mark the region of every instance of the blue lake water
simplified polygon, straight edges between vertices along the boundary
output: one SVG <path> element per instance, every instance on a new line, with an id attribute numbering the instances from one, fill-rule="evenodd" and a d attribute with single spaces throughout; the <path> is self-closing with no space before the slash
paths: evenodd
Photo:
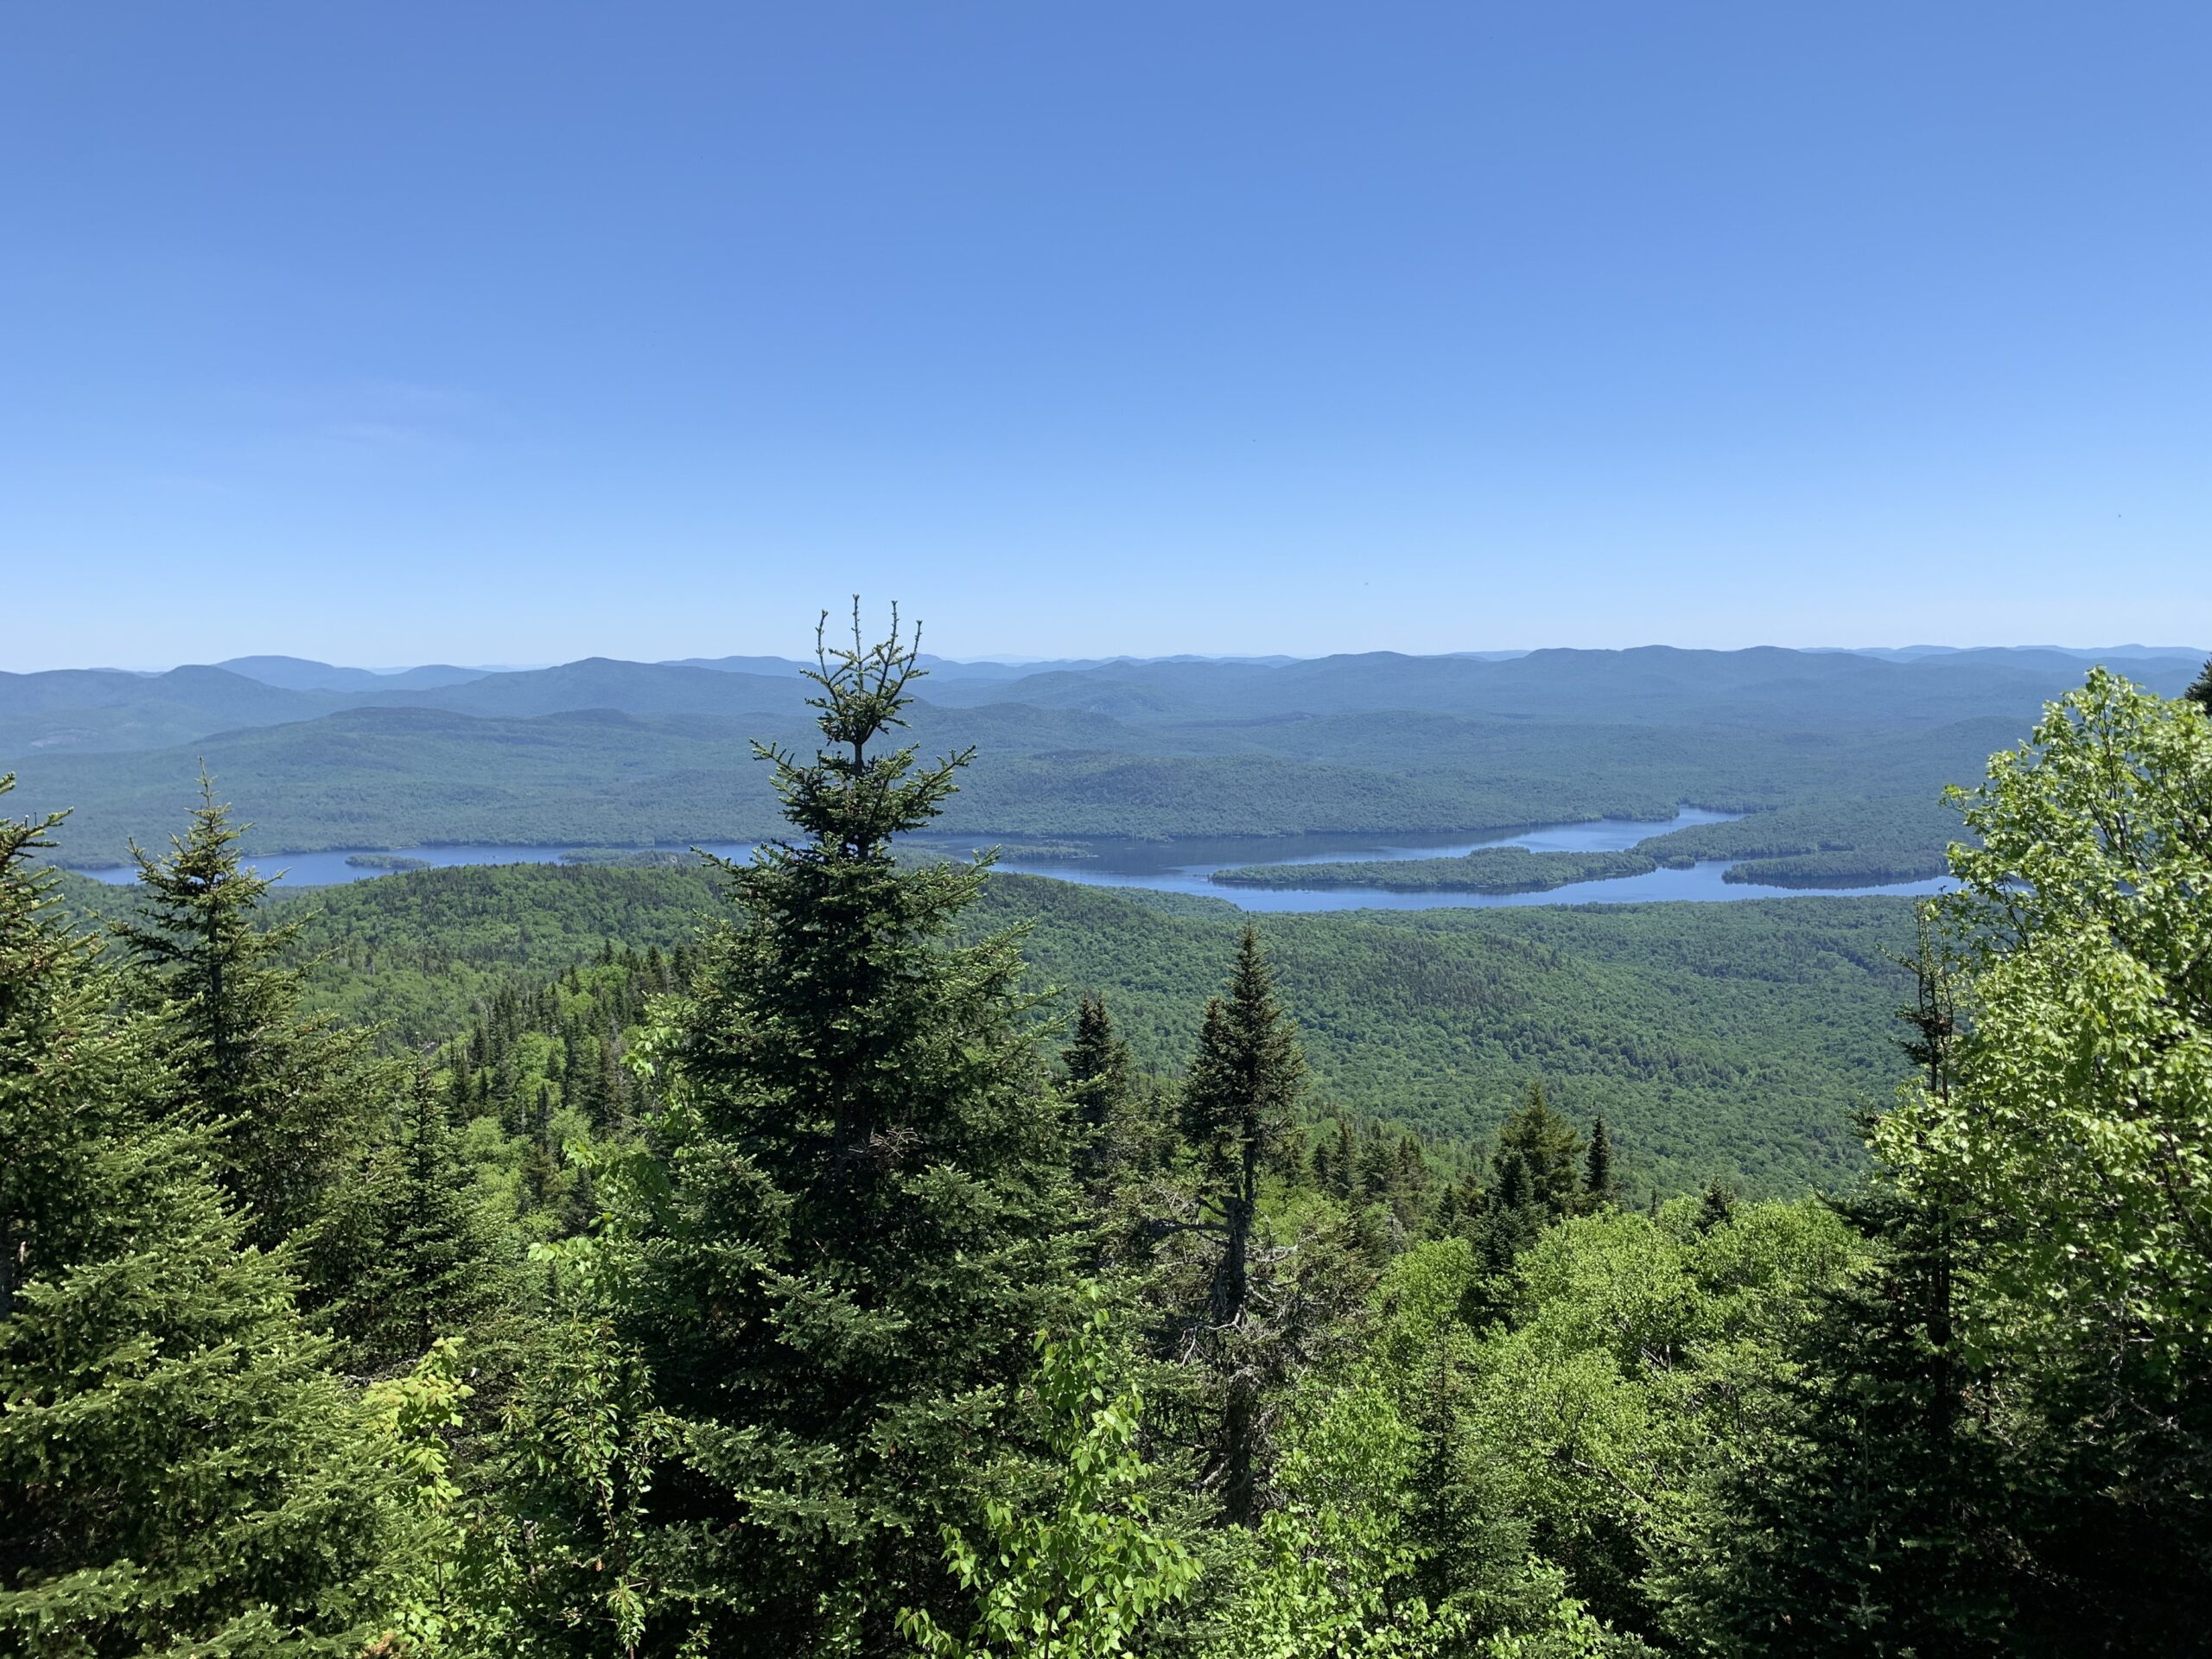
<path id="1" fill-rule="evenodd" d="M 1543 892 L 1504 894 L 1397 892 L 1372 888 L 1262 889 L 1226 887 L 1209 880 L 1215 871 L 1242 866 L 1285 866 L 1344 861 L 1388 861 L 1461 855 L 1479 847 L 1518 846 L 1534 852 L 1625 851 L 1649 837 L 1694 825 L 1726 822 L 1738 816 L 1684 805 L 1670 821 L 1602 819 L 1484 836 L 1395 840 L 1338 836 L 1161 842 L 1096 843 L 1098 857 L 1077 862 L 1007 857 L 998 868 L 1104 887 L 1138 887 L 1222 899 L 1253 912 L 1315 912 L 1363 909 L 1408 910 L 1673 901 L 1728 901 L 1788 896 L 1933 893 L 1948 885 L 1943 880 L 1847 888 L 1783 888 L 1724 881 L 1733 860 L 1707 861 L 1682 869 L 1660 869 L 1640 875 L 1575 883 Z"/>
<path id="2" fill-rule="evenodd" d="M 327 886 L 375 878 L 392 872 L 348 865 L 348 857 L 371 849 L 340 849 L 323 852 L 278 854 L 251 856 L 243 861 L 289 887 Z M 377 855 L 417 859 L 432 867 L 562 862 L 575 843 L 560 845 L 480 844 L 443 845 L 394 849 L 374 849 Z M 79 873 L 108 883 L 126 883 L 137 879 L 134 865 L 84 870 Z M 754 842 L 714 842 L 698 844 L 701 849 L 728 857 L 750 856 Z M 669 849 L 689 855 L 690 846 Z"/>
<path id="3" fill-rule="evenodd" d="M 1672 901 L 1727 901 L 1791 896 L 1933 893 L 1948 885 L 1944 880 L 1845 888 L 1783 888 L 1724 881 L 1732 861 L 1713 861 L 1640 875 L 1576 883 L 1544 892 L 1507 894 L 1397 893 L 1376 889 L 1255 889 L 1220 886 L 1208 880 L 1213 872 L 1239 866 L 1402 860 L 1459 855 L 1481 846 L 1519 846 L 1538 852 L 1624 851 L 1649 836 L 1694 825 L 1726 821 L 1736 816 L 1684 806 L 1671 821 L 1603 819 L 1488 835 L 1397 838 L 1316 836 L 1149 842 L 1100 840 L 1082 843 L 1093 855 L 1078 861 L 1007 855 L 999 869 L 1101 887 L 1148 889 L 1217 898 L 1254 912 L 1316 912 L 1362 909 L 1403 910 Z M 264 856 L 249 861 L 293 887 L 327 885 L 372 878 L 385 872 L 347 865 L 348 850 Z M 572 847 L 477 844 L 397 849 L 433 866 L 559 862 Z M 699 843 L 702 849 L 739 860 L 750 855 L 753 842 Z M 104 881 L 129 881 L 136 870 L 123 867 L 84 872 Z"/>

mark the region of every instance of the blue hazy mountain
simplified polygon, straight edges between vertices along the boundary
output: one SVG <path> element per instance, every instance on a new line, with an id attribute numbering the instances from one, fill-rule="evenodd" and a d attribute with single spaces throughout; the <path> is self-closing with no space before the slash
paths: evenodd
<path id="1" fill-rule="evenodd" d="M 445 664 L 434 664 L 385 671 L 340 666 L 279 654 L 228 658 L 214 666 L 274 687 L 298 690 L 366 691 L 383 690 L 409 690 L 451 685 L 481 677 L 489 671 Z"/>
<path id="2" fill-rule="evenodd" d="M 976 836 L 1162 837 L 1457 831 L 1594 817 L 1665 818 L 1678 802 L 1760 815 L 1759 822 L 1690 836 L 1687 854 L 1812 859 L 1820 868 L 1924 879 L 1956 826 L 1937 799 L 1942 783 L 1974 780 L 1992 748 L 2014 741 L 2045 702 L 2081 682 L 2087 652 L 2051 649 L 1875 652 L 1652 648 L 1622 651 L 1542 650 L 1514 656 L 1413 657 L 1380 652 L 1311 659 L 1124 658 L 1091 664 L 944 664 L 920 683 L 912 734 L 931 752 L 975 745 L 981 755 L 946 823 Z M 752 738 L 808 743 L 804 682 L 789 658 L 743 657 L 703 664 L 594 659 L 422 685 L 390 674 L 290 689 L 212 665 L 146 674 L 101 669 L 0 676 L 0 767 L 18 772 L 25 808 L 75 808 L 70 846 L 82 859 L 105 862 L 130 836 L 155 842 L 173 829 L 203 760 L 271 851 L 462 841 L 527 844 L 556 833 L 577 844 L 742 838 L 773 824 L 773 805 L 749 756 Z M 2196 653 L 2093 654 L 2158 692 L 2177 695 L 2196 671 Z M 261 658 L 262 671 L 307 678 L 321 665 Z"/>

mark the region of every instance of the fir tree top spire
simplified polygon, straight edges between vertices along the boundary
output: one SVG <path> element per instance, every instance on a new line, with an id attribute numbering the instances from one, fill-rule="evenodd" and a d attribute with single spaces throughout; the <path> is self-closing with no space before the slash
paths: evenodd
<path id="1" fill-rule="evenodd" d="M 906 633 L 893 604 L 890 633 L 873 645 L 864 642 L 858 596 L 853 605 L 851 644 L 833 648 L 828 645 L 826 609 L 817 624 L 817 666 L 802 671 L 819 690 L 806 701 L 816 711 L 823 741 L 811 766 L 782 746 L 754 743 L 753 753 L 771 763 L 787 817 L 815 841 L 806 852 L 777 842 L 793 856 L 888 859 L 891 839 L 929 822 L 957 785 L 957 774 L 973 757 L 972 747 L 946 756 L 917 773 L 914 745 L 871 756 L 870 745 L 907 723 L 904 713 L 912 683 L 928 672 L 918 664 L 921 625 Z"/>
<path id="2" fill-rule="evenodd" d="M 1602 1115 L 1595 1118 L 1586 1154 L 1584 1177 L 1584 1196 L 1586 1206 L 1593 1211 L 1606 1209 L 1619 1202 L 1620 1185 L 1615 1168 L 1609 1133 Z"/>
<path id="3" fill-rule="evenodd" d="M 168 857 L 156 858 L 132 841 L 130 852 L 139 877 L 139 919 L 114 925 L 139 962 L 156 969 L 181 998 L 202 1000 L 196 1019 L 219 1067 L 229 1064 L 237 1034 L 226 1026 L 225 979 L 236 980 L 289 944 L 300 925 L 262 930 L 254 919 L 273 879 L 238 864 L 238 842 L 252 825 L 230 822 L 230 802 L 214 799 L 214 781 L 204 762 L 199 769 L 199 802 L 182 836 L 168 837 Z"/>
<path id="4" fill-rule="evenodd" d="M 1508 1161 L 1522 1163 L 1531 1187 L 1531 1202 L 1540 1204 L 1555 1217 L 1574 1211 L 1584 1154 L 1582 1141 L 1567 1118 L 1549 1104 L 1541 1079 L 1530 1079 L 1522 1104 L 1502 1124 L 1493 1161 L 1501 1192 L 1506 1189 Z"/>
<path id="5" fill-rule="evenodd" d="M 273 880 L 239 863 L 238 844 L 244 833 L 202 767 L 200 803 L 166 855 L 157 858 L 132 843 L 141 885 L 137 915 L 112 925 L 138 972 L 137 987 L 159 1008 L 178 1085 L 175 1108 L 217 1128 L 224 1186 L 250 1213 L 251 1241 L 270 1248 L 307 1222 L 334 1175 L 346 1145 L 357 1136 L 372 1091 L 365 1077 L 367 1033 L 340 1030 L 302 1013 L 302 975 L 283 956 L 297 935 L 297 922 L 264 928 L 259 907 Z"/>
<path id="6" fill-rule="evenodd" d="M 1272 1162 L 1293 1130 L 1295 1106 L 1304 1085 L 1305 1063 L 1294 1028 L 1281 1007 L 1255 929 L 1248 924 L 1242 934 L 1224 995 L 1211 999 L 1205 1012 L 1198 1047 L 1183 1096 L 1184 1128 L 1211 1179 L 1250 1196 L 1259 1172 Z"/>

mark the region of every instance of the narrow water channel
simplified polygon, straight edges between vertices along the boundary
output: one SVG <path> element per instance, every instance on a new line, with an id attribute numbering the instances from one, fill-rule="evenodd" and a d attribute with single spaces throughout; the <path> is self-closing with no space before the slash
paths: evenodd
<path id="1" fill-rule="evenodd" d="M 1478 847 L 1519 846 L 1535 852 L 1617 852 L 1670 830 L 1729 820 L 1736 816 L 1685 805 L 1672 820 L 1597 819 L 1482 836 L 1239 837 L 1166 842 L 1097 840 L 1078 842 L 1087 857 L 1062 859 L 1014 855 L 1000 860 L 1001 870 L 1096 886 L 1179 893 L 1215 898 L 1253 912 L 1318 912 L 1362 909 L 1398 910 L 1662 901 L 1726 901 L 1796 895 L 1925 894 L 1942 890 L 1942 880 L 1847 888 L 1780 888 L 1723 880 L 1733 861 L 1710 861 L 1686 868 L 1571 884 L 1544 892 L 1503 894 L 1391 891 L 1372 888 L 1284 889 L 1233 887 L 1213 883 L 1214 872 L 1243 866 L 1288 866 L 1347 861 L 1390 861 L 1461 855 Z M 336 851 L 260 856 L 251 861 L 289 887 L 323 886 L 373 878 L 386 870 L 347 861 L 355 852 Z M 423 847 L 372 857 L 405 857 L 431 867 L 563 861 L 574 849 L 553 845 L 474 844 Z M 739 860 L 751 854 L 753 842 L 701 843 L 702 849 Z M 105 882 L 128 882 L 136 870 L 127 866 L 83 872 Z"/>

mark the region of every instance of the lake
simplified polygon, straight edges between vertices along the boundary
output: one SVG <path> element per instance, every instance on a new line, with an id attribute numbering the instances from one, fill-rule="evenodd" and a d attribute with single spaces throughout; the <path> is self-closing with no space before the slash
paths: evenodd
<path id="1" fill-rule="evenodd" d="M 1460 855 L 1478 847 L 1519 846 L 1537 852 L 1619 851 L 1670 830 L 1728 821 L 1738 816 L 1685 806 L 1669 821 L 1603 819 L 1489 834 L 1383 839 L 1349 836 L 1217 838 L 1154 842 L 1098 840 L 1081 843 L 1094 855 L 1078 860 L 1013 855 L 1001 860 L 999 869 L 1101 887 L 1147 889 L 1211 897 L 1253 912 L 1317 912 L 1361 909 L 1414 909 L 1673 901 L 1728 901 L 1792 896 L 1934 893 L 1948 885 L 1944 880 L 1845 888 L 1785 888 L 1726 882 L 1722 874 L 1735 861 L 1709 861 L 1685 868 L 1576 883 L 1544 892 L 1503 894 L 1392 892 L 1370 888 L 1296 890 L 1228 887 L 1208 880 L 1214 871 L 1247 865 L 1289 866 L 1351 860 L 1394 861 Z M 346 864 L 355 849 L 264 857 L 249 861 L 267 872 L 280 872 L 286 886 L 323 886 L 373 878 L 385 873 Z M 560 862 L 569 847 L 480 844 L 397 849 L 431 866 Z M 739 860 L 749 855 L 753 843 L 700 842 L 702 849 Z M 106 882 L 128 882 L 136 872 L 129 866 L 83 872 Z"/>
<path id="2" fill-rule="evenodd" d="M 1789 896 L 1933 893 L 1948 885 L 1942 880 L 1847 888 L 1783 888 L 1724 881 L 1724 872 L 1738 861 L 1719 860 L 1638 875 L 1574 883 L 1543 892 L 1503 894 L 1389 891 L 1366 887 L 1302 890 L 1229 887 L 1210 881 L 1212 872 L 1241 866 L 1287 866 L 1345 861 L 1389 861 L 1462 855 L 1479 847 L 1518 846 L 1536 853 L 1623 851 L 1656 834 L 1742 817 L 1684 805 L 1671 821 L 1599 819 L 1479 836 L 1408 837 L 1391 840 L 1344 836 L 1093 843 L 1097 857 L 1077 862 L 1010 856 L 1001 861 L 999 869 L 1105 887 L 1138 887 L 1218 898 L 1252 912 L 1315 912 L 1363 909 L 1400 910 L 1671 901 L 1727 901 Z"/>

